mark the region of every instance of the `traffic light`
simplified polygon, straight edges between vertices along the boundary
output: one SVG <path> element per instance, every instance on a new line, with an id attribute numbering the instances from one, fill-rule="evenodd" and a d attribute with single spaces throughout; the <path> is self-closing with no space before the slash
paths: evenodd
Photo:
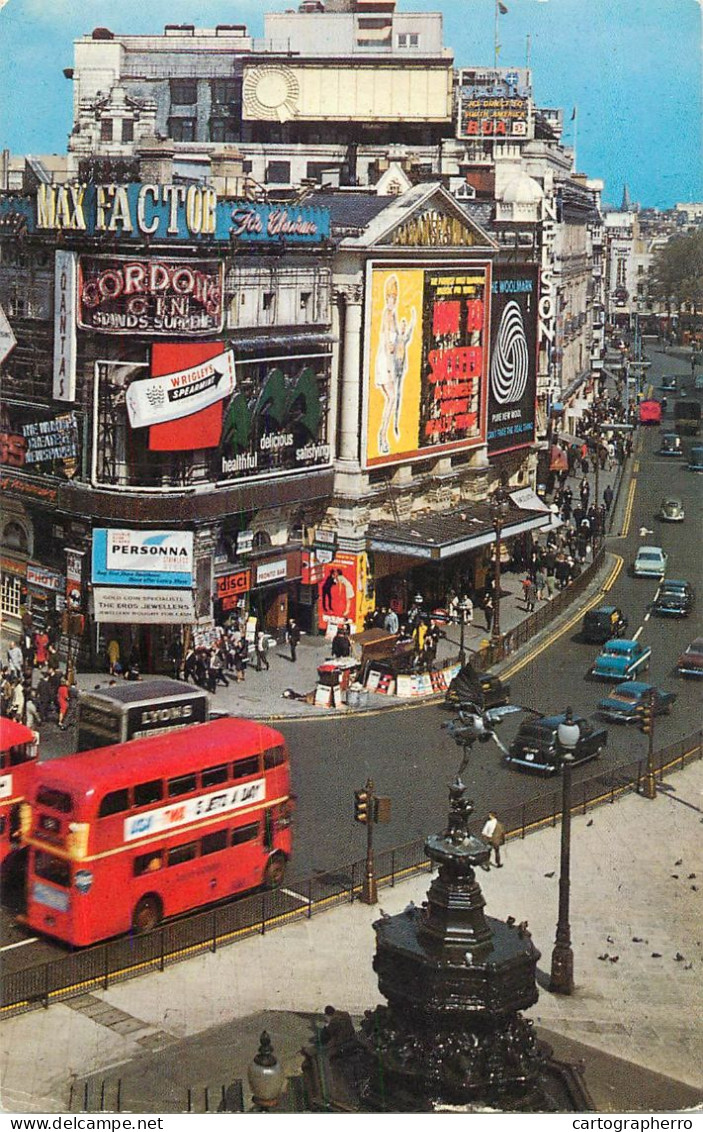
<path id="1" fill-rule="evenodd" d="M 354 820 L 358 822 L 366 824 L 369 820 L 369 795 L 368 790 L 364 789 L 355 791 Z"/>
<path id="2" fill-rule="evenodd" d="M 640 717 L 640 728 L 643 733 L 648 734 L 651 732 L 653 723 L 653 706 L 650 700 L 648 700 L 637 709 Z"/>

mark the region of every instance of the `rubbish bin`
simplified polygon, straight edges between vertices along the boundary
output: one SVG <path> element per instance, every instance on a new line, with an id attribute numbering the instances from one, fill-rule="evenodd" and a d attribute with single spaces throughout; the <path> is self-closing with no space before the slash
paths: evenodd
<path id="1" fill-rule="evenodd" d="M 358 709 L 366 708 L 368 705 L 368 693 L 362 684 L 355 683 L 350 685 L 347 691 L 347 697 L 346 701 L 349 708 Z"/>

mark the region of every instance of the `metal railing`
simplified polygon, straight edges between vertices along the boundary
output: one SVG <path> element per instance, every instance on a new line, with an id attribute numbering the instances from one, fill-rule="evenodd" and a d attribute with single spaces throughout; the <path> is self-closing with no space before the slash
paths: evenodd
<path id="1" fill-rule="evenodd" d="M 163 971 L 165 967 L 196 954 L 266 932 L 297 919 L 306 918 L 340 904 L 353 902 L 361 897 L 365 860 L 358 860 L 330 872 L 315 874 L 293 888 L 259 892 L 162 925 L 148 934 L 125 937 L 76 952 L 46 964 L 14 972 L 3 972 L 0 978 L 0 1018 L 14 1015 L 95 989 L 106 989 L 111 985 L 152 970 Z M 573 783 L 573 813 L 584 812 L 590 807 L 614 801 L 627 792 L 643 792 L 647 771 L 646 758 L 638 759 Z M 546 825 L 556 825 L 561 812 L 561 789 L 533 798 L 500 814 L 509 837 L 522 837 Z M 408 876 L 431 868 L 424 851 L 424 838 L 376 853 L 376 870 L 379 887 L 392 886 Z M 698 731 L 654 753 L 655 774 L 660 784 L 665 774 L 703 757 L 703 731 Z"/>

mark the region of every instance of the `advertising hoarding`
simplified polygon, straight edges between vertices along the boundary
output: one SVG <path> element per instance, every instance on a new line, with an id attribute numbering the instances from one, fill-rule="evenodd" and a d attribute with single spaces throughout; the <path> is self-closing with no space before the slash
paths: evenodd
<path id="1" fill-rule="evenodd" d="M 7 194 L 0 201 L 0 216 L 10 216 L 21 221 L 26 231 L 76 231 L 88 236 L 106 236 L 141 241 L 147 236 L 153 240 L 178 243 L 200 236 L 226 243 L 235 238 L 237 243 L 257 244 L 274 242 L 299 245 L 318 244 L 330 236 L 330 214 L 328 209 L 290 202 L 270 204 L 218 197 L 214 188 L 199 185 L 136 183 L 124 184 L 40 184 L 34 199 Z"/>
<path id="2" fill-rule="evenodd" d="M 105 623 L 148 624 L 183 624 L 192 623 L 195 619 L 195 611 L 192 591 L 185 589 L 141 589 L 118 586 L 95 586 L 93 590 L 95 621 Z"/>
<path id="3" fill-rule="evenodd" d="M 491 306 L 491 343 L 488 394 L 487 444 L 489 455 L 529 445 L 535 438 L 537 369 L 538 269 L 536 265 L 494 265 L 493 272 Z"/>
<path id="4" fill-rule="evenodd" d="M 172 373 L 142 381 L 133 381 L 127 389 L 126 402 L 130 425 L 134 428 L 158 424 L 182 418 L 209 406 L 231 395 L 235 387 L 235 367 L 233 350 L 228 350 L 194 366 Z"/>
<path id="5" fill-rule="evenodd" d="M 78 279 L 78 325 L 82 328 L 108 334 L 128 334 L 137 332 L 154 336 L 172 336 L 177 335 L 200 336 L 220 332 L 223 321 L 223 264 L 216 260 L 181 260 L 175 259 L 80 256 Z"/>
<path id="6" fill-rule="evenodd" d="M 77 257 L 75 253 L 61 250 L 55 252 L 54 273 L 55 290 L 54 309 L 53 400 L 73 402 L 76 396 L 76 311 Z"/>
<path id="7" fill-rule="evenodd" d="M 515 69 L 466 69 L 461 71 L 458 92 L 459 107 L 458 122 L 458 136 L 463 139 L 501 137 L 527 139 L 532 133 L 530 114 L 531 85 L 528 71 Z"/>
<path id="8" fill-rule="evenodd" d="M 189 531 L 136 531 L 132 530 L 95 528 L 93 532 L 92 563 L 92 583 L 120 586 L 184 588 L 193 585 L 193 533 Z"/>
<path id="9" fill-rule="evenodd" d="M 485 384 L 487 353 L 490 268 L 486 262 L 446 266 L 437 269 L 373 266 L 367 288 L 368 351 L 365 414 L 364 466 L 369 467 L 476 446 L 485 438 Z"/>

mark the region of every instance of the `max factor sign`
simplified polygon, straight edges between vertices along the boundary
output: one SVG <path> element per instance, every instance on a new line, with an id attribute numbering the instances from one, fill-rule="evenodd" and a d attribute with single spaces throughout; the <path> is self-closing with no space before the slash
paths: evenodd
<path id="1" fill-rule="evenodd" d="M 37 190 L 35 207 L 25 198 L 7 196 L 0 204 L 0 215 L 7 211 L 20 212 L 26 217 L 28 230 L 56 230 L 97 235 L 102 233 L 137 239 L 148 236 L 155 240 L 185 239 L 203 237 L 224 243 L 235 237 L 240 242 L 264 243 L 269 241 L 316 244 L 330 235 L 329 210 L 292 204 L 264 204 L 219 198 L 213 188 L 195 185 L 131 183 L 127 184 L 106 184 L 40 185 Z"/>

